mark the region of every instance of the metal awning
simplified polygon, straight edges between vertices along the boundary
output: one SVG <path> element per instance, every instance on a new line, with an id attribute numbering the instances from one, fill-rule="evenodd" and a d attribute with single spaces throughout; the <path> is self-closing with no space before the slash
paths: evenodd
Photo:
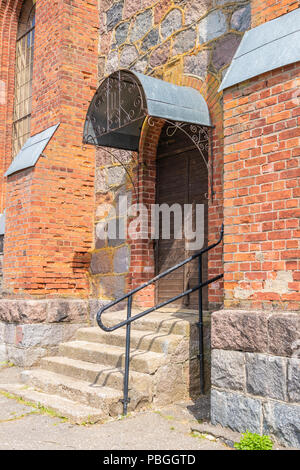
<path id="1" fill-rule="evenodd" d="M 175 85 L 156 78 L 150 77 L 139 73 L 126 70 L 120 70 L 113 73 L 102 82 L 92 100 L 87 113 L 84 129 L 83 143 L 135 151 L 138 151 L 140 135 L 144 121 L 147 116 L 166 119 L 170 121 L 187 123 L 210 127 L 211 124 L 208 107 L 205 100 L 197 90 L 189 87 Z"/>
<path id="2" fill-rule="evenodd" d="M 29 138 L 25 143 L 10 165 L 4 176 L 8 176 L 20 171 L 34 166 L 43 152 L 60 124 L 56 125 L 52 126 L 41 132 Z"/>
<path id="3" fill-rule="evenodd" d="M 0 213 L 0 236 L 3 236 L 5 233 L 5 217 L 6 219 L 5 213 L 5 209 L 4 211 L 1 215 Z"/>
<path id="4" fill-rule="evenodd" d="M 220 91 L 249 79 L 278 68 L 300 61 L 300 8 L 280 17 L 265 23 L 245 33 L 245 34 L 218 91 Z"/>

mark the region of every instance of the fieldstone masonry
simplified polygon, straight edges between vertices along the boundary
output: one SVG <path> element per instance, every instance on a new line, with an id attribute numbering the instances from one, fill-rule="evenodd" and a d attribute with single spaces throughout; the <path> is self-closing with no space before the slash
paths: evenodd
<path id="1" fill-rule="evenodd" d="M 207 101 L 214 126 L 212 133 L 214 193 L 209 203 L 209 239 L 214 240 L 224 218 L 225 227 L 224 246 L 208 261 L 211 275 L 224 272 L 224 298 L 221 284 L 217 283 L 208 290 L 211 309 L 218 309 L 223 301 L 226 309 L 212 314 L 212 370 L 211 421 L 238 431 L 249 431 L 271 434 L 283 445 L 299 447 L 300 399 L 300 336 L 299 297 L 299 175 L 297 165 L 299 154 L 299 105 L 294 104 L 295 80 L 299 78 L 299 64 L 292 64 L 219 94 L 218 88 L 246 30 L 300 7 L 295 0 L 270 1 L 256 0 L 125 0 L 79 1 L 76 7 L 63 0 L 58 3 L 64 12 L 61 25 L 56 22 L 57 5 L 47 0 L 41 0 L 37 3 L 36 52 L 34 80 L 32 133 L 40 131 L 61 120 L 59 131 L 47 148 L 46 158 L 40 159 L 35 168 L 10 176 L 10 207 L 14 215 L 8 218 L 4 259 L 4 291 L 0 303 L 0 360 L 27 367 L 37 363 L 43 356 L 55 353 L 59 344 L 70 339 L 79 327 L 92 324 L 99 306 L 127 292 L 132 284 L 132 273 L 140 281 L 143 275 L 152 276 L 151 257 L 140 259 L 130 243 L 123 239 L 104 240 L 99 234 L 99 224 L 115 223 L 119 227 L 124 221 L 124 210 L 119 203 L 120 195 L 127 195 L 129 205 L 136 200 L 136 176 L 145 175 L 153 157 L 163 123 L 158 120 L 153 134 L 143 133 L 141 159 L 136 153 L 97 150 L 95 169 L 92 151 L 81 146 L 83 118 L 93 93 L 104 77 L 121 68 L 126 68 L 181 85 L 194 86 Z M 9 105 L 2 106 L 0 124 L 1 176 L 10 164 L 12 106 L 14 93 L 13 62 L 18 14 L 22 1 L 11 2 L 12 9 L 0 0 L 0 13 L 4 16 L 1 77 L 7 86 Z M 187 358 L 189 346 L 195 358 L 197 353 L 196 334 L 192 330 L 188 344 L 183 344 L 173 364 L 158 376 L 157 391 L 162 395 L 171 385 L 170 377 L 181 367 L 177 363 L 186 361 L 186 375 L 197 380 L 198 362 Z M 141 180 L 153 197 L 155 176 Z M 209 328 L 205 327 L 205 350 L 209 350 Z M 44 48 L 45 37 L 54 50 Z M 110 214 L 111 204 L 117 210 Z M 209 360 L 206 354 L 206 376 Z M 81 93 L 73 93 L 77 85 Z M 3 178 L 1 188 L 6 191 Z"/>
<path id="2" fill-rule="evenodd" d="M 251 8 L 249 3 L 248 5 L 239 9 L 234 12 L 231 18 L 231 28 L 238 31 L 243 31 L 248 30 L 251 24 Z"/>
<path id="3" fill-rule="evenodd" d="M 116 2 L 106 10 L 100 9 L 101 26 L 99 64 L 101 71 L 99 78 L 125 66 L 134 70 L 137 63 L 144 63 L 143 73 L 159 76 L 161 71 L 155 69 L 162 67 L 168 57 L 179 56 L 189 51 L 194 55 L 205 47 L 212 53 L 214 49 L 214 41 L 231 33 L 231 41 L 227 40 L 227 45 L 233 41 L 232 48 L 232 55 L 236 49 L 235 40 L 241 40 L 242 35 L 250 26 L 251 10 L 249 1 L 244 0 L 232 2 L 215 2 L 194 0 L 190 2 L 144 2 L 127 0 L 120 2 Z M 150 55 L 157 55 L 155 51 L 165 49 L 166 58 L 151 64 Z M 187 67 L 184 73 L 195 73 L 192 68 Z M 206 70 L 216 72 L 212 64 Z M 231 58 L 225 65 L 229 65 Z M 102 2 L 108 5 L 110 2 Z"/>
<path id="4" fill-rule="evenodd" d="M 99 83 L 105 76 L 120 68 L 125 68 L 179 84 L 186 84 L 186 77 L 196 77 L 210 88 L 212 106 L 220 102 L 220 96 L 215 96 L 219 84 L 246 30 L 250 28 L 250 2 L 246 0 L 231 2 L 203 0 L 181 1 L 156 1 L 135 0 L 113 1 L 104 0 L 99 10 L 100 20 L 100 34 L 98 68 Z M 102 295 L 104 299 L 113 298 L 124 286 L 124 292 L 129 289 L 131 281 L 130 264 L 135 259 L 130 256 L 131 245 L 124 240 L 118 252 L 114 243 L 104 242 L 97 237 L 97 224 L 110 218 L 109 214 L 101 213 L 101 207 L 107 203 L 114 204 L 118 213 L 118 195 L 123 192 L 134 198 L 134 183 L 138 168 L 137 156 L 133 153 L 113 151 L 117 158 L 98 148 L 96 159 L 96 179 L 95 236 L 91 262 L 90 277 L 92 296 L 98 298 Z M 220 186 L 215 188 L 215 192 L 221 191 L 221 178 L 222 156 L 214 158 L 219 159 L 220 177 L 215 170 L 215 180 Z M 211 208 L 212 213 L 216 211 L 221 214 L 221 199 L 216 197 L 216 207 Z M 221 304 L 220 290 L 214 293 L 214 305 Z M 222 222 L 213 214 L 214 228 L 219 229 Z M 122 262 L 115 258 L 126 250 L 126 260 Z M 221 122 L 217 133 L 221 140 Z M 114 281 L 115 289 L 111 287 L 110 281 Z"/>

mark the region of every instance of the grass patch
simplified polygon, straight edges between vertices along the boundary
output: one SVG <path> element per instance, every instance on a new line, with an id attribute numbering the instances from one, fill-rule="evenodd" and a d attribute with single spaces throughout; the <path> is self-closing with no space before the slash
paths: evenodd
<path id="1" fill-rule="evenodd" d="M 200 433 L 196 431 L 192 431 L 190 434 L 191 437 L 195 438 L 199 438 L 204 439 L 204 436 Z"/>
<path id="2" fill-rule="evenodd" d="M 162 411 L 156 410 L 153 412 L 159 415 L 165 419 L 170 421 L 175 420 L 175 417 L 171 415 L 166 415 L 161 412 Z"/>
<path id="3" fill-rule="evenodd" d="M 130 412 L 128 413 L 126 414 L 128 415 L 121 414 L 117 416 L 117 420 L 123 420 L 132 416 L 132 413 Z"/>
<path id="4" fill-rule="evenodd" d="M 3 361 L 5 362 L 0 362 L 0 369 L 11 368 L 11 367 L 15 367 L 15 364 L 11 362 L 7 361 Z"/>
<path id="5" fill-rule="evenodd" d="M 93 421 L 90 419 L 89 419 L 86 421 L 78 424 L 76 425 L 83 426 L 89 426 L 97 424 L 97 422 Z"/>
<path id="6" fill-rule="evenodd" d="M 193 430 L 190 434 L 191 437 L 195 438 L 204 439 L 213 442 L 217 442 L 217 439 L 213 436 L 209 434 L 203 433 L 201 433 L 197 431 Z"/>
<path id="7" fill-rule="evenodd" d="M 28 406 L 35 409 L 37 411 L 26 414 L 26 416 L 30 414 L 38 414 L 36 413 L 47 415 L 53 417 L 58 418 L 63 422 L 69 421 L 67 417 L 62 416 L 54 410 L 50 408 L 48 408 L 44 406 L 40 403 L 35 403 L 25 400 L 21 397 L 12 394 L 8 392 L 2 391 L 0 389 L 0 394 L 5 397 L 9 399 L 12 399 L 23 405 Z"/>
<path id="8" fill-rule="evenodd" d="M 270 437 L 271 436 L 265 435 L 260 435 L 256 433 L 252 433 L 247 430 L 246 432 L 242 434 L 242 438 L 239 443 L 235 443 L 234 446 L 237 450 L 272 450 L 273 446 L 273 442 Z"/>

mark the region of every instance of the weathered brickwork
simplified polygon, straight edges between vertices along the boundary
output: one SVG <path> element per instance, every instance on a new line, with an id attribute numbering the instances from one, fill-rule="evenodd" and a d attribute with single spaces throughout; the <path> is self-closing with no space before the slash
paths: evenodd
<path id="1" fill-rule="evenodd" d="M 125 68 L 154 76 L 176 84 L 194 87 L 204 96 L 208 104 L 214 127 L 212 139 L 213 163 L 214 194 L 209 203 L 209 241 L 213 242 L 217 239 L 223 217 L 222 199 L 223 143 L 222 110 L 221 98 L 217 91 L 224 71 L 230 62 L 245 30 L 250 27 L 251 14 L 249 2 L 245 1 L 226 3 L 222 2 L 198 1 L 187 2 L 165 1 L 156 2 L 146 1 L 103 1 L 100 6 L 100 50 L 98 68 L 99 81 L 105 76 L 120 68 Z M 132 175 L 131 180 L 118 161 L 102 150 L 97 150 L 96 171 L 96 221 L 102 203 L 116 201 L 119 193 L 130 193 L 131 202 L 143 202 L 146 206 L 155 202 L 155 167 L 156 149 L 162 124 L 159 120 L 156 129 L 145 129 L 140 144 L 139 161 L 136 166 L 136 156 L 123 155 L 124 162 Z M 122 278 L 114 269 L 114 258 L 120 251 L 107 245 L 103 246 L 96 236 L 94 258 L 102 256 L 110 259 L 106 272 L 97 274 L 91 269 L 92 277 L 91 281 L 96 290 L 96 295 L 106 292 L 109 298 L 114 297 L 115 292 L 110 283 L 114 278 L 118 294 L 120 287 L 136 287 L 154 276 L 154 257 L 153 242 L 145 239 L 135 241 L 129 244 L 130 261 L 127 272 L 122 273 Z M 218 248 L 209 258 L 209 271 L 211 275 L 220 274 L 222 267 L 222 248 Z M 209 297 L 211 308 L 217 307 L 222 301 L 221 282 L 210 287 Z M 139 301 L 146 305 L 153 303 L 154 289 L 152 285 Z M 137 187 L 138 199 L 133 189 L 133 184 Z"/>
<path id="2" fill-rule="evenodd" d="M 299 448 L 300 391 L 299 384 L 300 299 L 299 292 L 299 175 L 299 118 L 300 112 L 299 89 L 299 77 L 300 67 L 298 63 L 270 72 L 224 91 L 224 276 L 225 310 L 216 312 L 212 315 L 212 375 L 211 418 L 213 423 L 229 427 L 237 431 L 248 429 L 253 432 L 270 434 L 282 445 Z M 252 23 L 253 27 L 277 17 L 299 6 L 299 2 L 286 1 L 274 2 L 252 1 Z"/>
<path id="3" fill-rule="evenodd" d="M 95 90 L 97 72 L 96 67 L 98 38 L 97 1 L 79 1 L 72 5 L 63 0 L 54 3 L 46 0 L 41 0 L 36 4 L 35 55 L 33 76 L 32 135 L 60 122 L 59 128 L 34 168 L 23 171 L 8 177 L 6 204 L 6 226 L 4 266 L 4 286 L 7 291 L 23 296 L 32 295 L 49 295 L 88 296 L 88 273 L 92 235 L 94 168 L 94 150 L 82 148 L 82 133 L 85 114 L 89 102 Z M 9 164 L 11 156 L 8 146 L 5 150 L 5 170 Z M 11 94 L 7 101 L 10 107 L 13 100 Z M 17 9 L 15 13 L 9 13 L 16 21 Z M 7 12 L 3 1 L 1 12 Z M 11 109 L 6 112 L 11 120 Z M 13 40 L 11 48 L 15 47 Z"/>
<path id="4" fill-rule="evenodd" d="M 212 315 L 212 421 L 239 431 L 248 430 L 272 435 L 283 445 L 299 447 L 300 247 L 299 141 L 300 137 L 299 63 L 275 70 L 219 93 L 219 86 L 245 31 L 300 7 L 298 0 L 247 0 L 73 0 L 37 0 L 36 7 L 35 46 L 33 80 L 31 136 L 59 122 L 59 127 L 35 166 L 3 178 L 11 162 L 15 51 L 18 19 L 22 0 L 0 0 L 0 214 L 6 208 L 6 223 L 3 268 L 3 289 L 0 304 L 0 361 L 11 361 L 21 366 L 32 366 L 45 355 L 56 353 L 58 344 L 71 338 L 78 327 L 92 323 L 100 306 L 152 278 L 155 272 L 154 246 L 147 236 L 132 241 L 125 238 L 103 239 L 100 232 L 106 224 L 125 225 L 125 210 L 122 197 L 127 196 L 127 204 L 142 203 L 148 207 L 156 201 L 156 153 L 164 121 L 160 119 L 146 120 L 142 128 L 139 151 L 135 153 L 82 146 L 82 137 L 85 114 L 96 89 L 104 77 L 119 69 L 128 69 L 198 90 L 207 102 L 213 126 L 209 141 L 208 242 L 217 241 L 222 221 L 225 225 L 224 244 L 208 255 L 209 276 L 224 273 L 224 281 L 209 286 L 209 309 L 217 311 Z M 198 385 L 197 334 L 195 329 L 180 352 L 186 364 L 185 376 Z M 156 298 L 153 285 L 134 298 L 137 305 L 152 306 Z M 208 389 L 209 371 L 210 314 L 205 319 L 205 372 Z M 157 382 L 160 394 L 171 382 L 164 371 Z M 192 344 L 193 361 L 188 359 L 188 351 Z M 217 310 L 224 303 L 225 310 Z M 167 369 L 174 375 L 177 370 Z"/>
<path id="5" fill-rule="evenodd" d="M 251 4 L 252 12 L 252 27 L 255 27 L 268 21 L 272 20 L 297 8 L 300 6 L 299 0 L 252 0 Z"/>
<path id="6" fill-rule="evenodd" d="M 299 90 L 299 63 L 269 73 L 224 93 L 224 131 L 225 137 L 224 160 L 224 211 L 225 233 L 224 241 L 225 307 L 264 308 L 299 310 L 300 305 L 299 250 L 299 213 L 300 208 L 299 177 L 299 117 L 300 113 Z"/>

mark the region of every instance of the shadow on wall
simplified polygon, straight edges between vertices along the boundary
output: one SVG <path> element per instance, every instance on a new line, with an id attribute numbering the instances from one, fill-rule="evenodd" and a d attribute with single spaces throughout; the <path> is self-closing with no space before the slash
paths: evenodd
<path id="1" fill-rule="evenodd" d="M 96 167 L 95 196 L 96 201 L 94 235 L 94 247 L 91 253 L 90 270 L 91 297 L 112 300 L 118 298 L 128 290 L 128 276 L 130 261 L 130 254 L 125 235 L 126 221 L 125 215 L 132 202 L 133 182 L 133 167 L 136 163 L 135 156 L 130 152 L 118 150 L 99 148 L 96 155 Z"/>

